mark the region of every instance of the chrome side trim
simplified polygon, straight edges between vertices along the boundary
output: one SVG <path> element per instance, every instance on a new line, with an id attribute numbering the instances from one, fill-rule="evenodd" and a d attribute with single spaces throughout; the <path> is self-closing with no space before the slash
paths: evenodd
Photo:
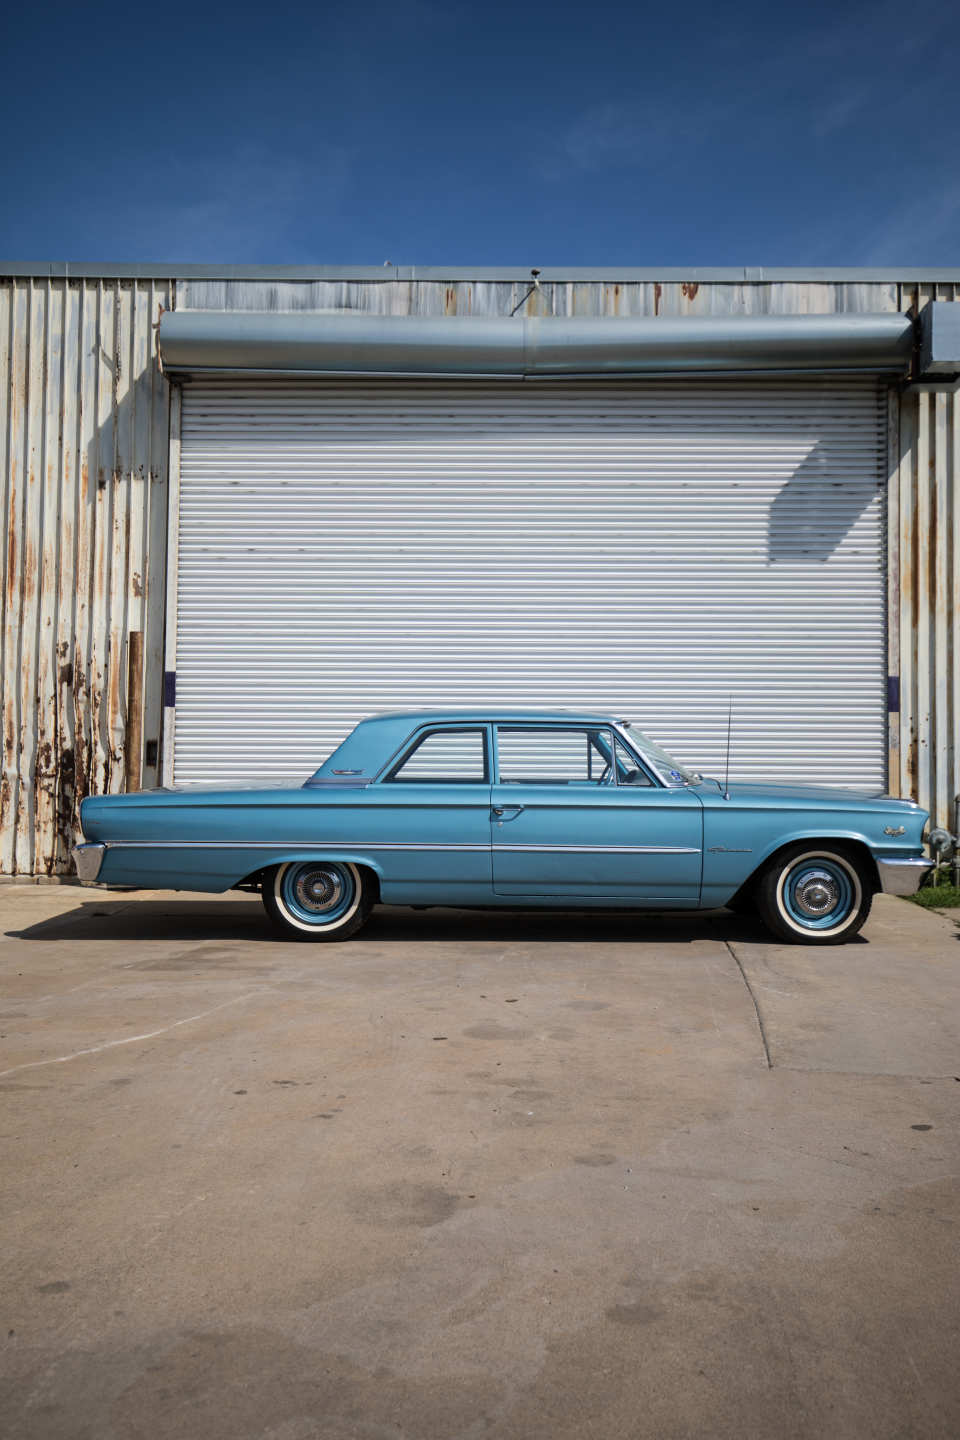
<path id="1" fill-rule="evenodd" d="M 78 876 L 82 881 L 95 881 L 99 873 L 107 846 L 104 844 L 90 843 L 79 845 L 73 849 L 72 854 L 75 863 Z"/>
<path id="2" fill-rule="evenodd" d="M 494 844 L 492 848 L 496 852 L 575 853 L 579 854 L 594 853 L 640 854 L 701 854 L 700 849 L 691 847 L 651 846 L 580 845 L 495 844 Z"/>
<path id="3" fill-rule="evenodd" d="M 334 840 L 297 840 L 250 842 L 214 840 L 206 841 L 126 841 L 108 842 L 108 848 L 127 848 L 150 849 L 160 848 L 205 850 L 212 849 L 242 850 L 285 849 L 330 849 L 339 848 L 405 850 L 489 852 L 489 844 L 480 845 L 456 843 L 376 842 L 348 838 Z"/>
<path id="4" fill-rule="evenodd" d="M 933 866 L 933 862 L 925 857 L 911 857 L 892 859 L 876 859 L 883 893 L 905 896 L 915 894 L 920 887 L 924 878 Z"/>
<path id="5" fill-rule="evenodd" d="M 212 841 L 116 841 L 97 848 L 180 849 L 255 849 L 323 849 L 410 850 L 446 852 L 450 851 L 487 853 L 491 850 L 501 852 L 657 854 L 701 854 L 700 849 L 692 847 L 652 846 L 499 844 L 493 846 L 456 843 L 380 842 L 352 839 L 332 840 L 302 840 L 250 842 Z"/>

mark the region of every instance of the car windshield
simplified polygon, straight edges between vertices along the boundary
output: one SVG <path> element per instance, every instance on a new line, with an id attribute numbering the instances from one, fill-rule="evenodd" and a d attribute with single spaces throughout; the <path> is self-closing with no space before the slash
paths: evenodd
<path id="1" fill-rule="evenodd" d="M 698 773 L 681 764 L 637 729 L 626 722 L 622 722 L 630 741 L 644 759 L 648 761 L 667 786 L 698 784 L 703 779 Z"/>

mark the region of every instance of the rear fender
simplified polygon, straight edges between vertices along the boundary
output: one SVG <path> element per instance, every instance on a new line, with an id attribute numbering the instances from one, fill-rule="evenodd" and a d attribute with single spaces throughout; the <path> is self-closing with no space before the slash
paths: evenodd
<path id="1" fill-rule="evenodd" d="M 251 877 L 277 865 L 293 861 L 336 860 L 361 866 L 373 874 L 380 886 L 383 866 L 366 851 L 350 847 L 314 848 L 297 847 L 281 849 L 258 845 L 201 844 L 107 843 L 104 858 L 97 878 L 100 883 L 140 888 L 222 893 L 248 881 Z"/>

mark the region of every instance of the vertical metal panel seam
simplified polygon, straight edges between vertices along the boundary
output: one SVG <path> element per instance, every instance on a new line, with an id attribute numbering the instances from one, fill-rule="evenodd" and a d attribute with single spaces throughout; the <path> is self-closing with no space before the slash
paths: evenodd
<path id="1" fill-rule="evenodd" d="M 41 435 L 39 511 L 37 542 L 37 659 L 35 705 L 36 716 L 34 780 L 34 819 L 32 845 L 35 869 L 49 870 L 52 865 L 50 845 L 54 811 L 51 789 L 55 782 L 55 729 L 50 726 L 50 684 L 54 667 L 51 662 L 50 647 L 53 640 L 52 616 L 46 609 L 55 610 L 57 588 L 56 579 L 57 527 L 55 509 L 50 502 L 50 392 L 52 357 L 51 310 L 53 292 L 51 279 L 46 277 L 44 289 L 43 324 L 43 358 L 41 404 Z M 51 521 L 55 563 L 48 566 Z"/>
<path id="2" fill-rule="evenodd" d="M 947 757 L 949 745 L 948 678 L 946 667 L 949 554 L 948 468 L 946 463 L 948 450 L 947 415 L 951 397 L 939 392 L 935 397 L 933 504 L 932 527 L 934 531 L 930 596 L 933 634 L 931 683 L 933 708 L 932 748 L 934 763 L 932 782 L 932 809 L 943 814 L 949 807 Z"/>
<path id="3" fill-rule="evenodd" d="M 3 738 L 3 799 L 6 805 L 1 813 L 5 823 L 0 841 L 3 845 L 3 860 L 12 873 L 16 865 L 16 817 L 19 809 L 20 779 L 17 751 L 20 701 L 18 652 L 19 642 L 19 626 L 13 614 L 13 595 L 21 536 L 19 517 L 15 512 L 17 504 L 17 477 L 22 478 L 22 465 L 18 465 L 15 418 L 17 414 L 18 344 L 16 319 L 20 304 L 20 292 L 25 288 L 12 279 L 9 291 L 8 359 L 9 379 L 7 390 L 8 406 L 6 420 L 6 459 L 4 481 L 4 516 L 7 532 L 4 548 L 3 631 L 3 679 L 4 691 Z"/>
<path id="4" fill-rule="evenodd" d="M 901 396 L 897 387 L 890 385 L 887 391 L 887 477 L 885 547 L 887 582 L 887 675 L 896 677 L 899 688 L 901 667 L 900 652 L 900 554 L 899 531 L 900 463 L 900 426 Z M 900 703 L 898 698 L 898 709 L 888 713 L 888 750 L 886 783 L 890 793 L 901 794 L 900 749 Z"/>
<path id="5" fill-rule="evenodd" d="M 73 288 L 66 278 L 63 283 L 63 323 L 60 402 L 60 455 L 59 470 L 60 506 L 56 667 L 56 742 L 58 750 L 54 868 L 63 867 L 72 838 L 76 803 L 78 764 L 75 724 L 76 710 L 76 612 L 77 536 L 80 493 L 79 438 L 76 413 L 80 386 L 80 364 L 79 287 Z"/>
<path id="6" fill-rule="evenodd" d="M 951 622 L 947 662 L 952 676 L 952 711 L 951 722 L 952 754 L 950 758 L 951 788 L 960 795 L 960 395 L 954 395 L 952 402 L 952 440 L 948 462 L 952 516 L 951 536 L 952 554 L 951 579 Z M 955 294 L 954 303 L 960 303 Z"/>
<path id="7" fill-rule="evenodd" d="M 168 513 L 165 610 L 164 671 L 175 675 L 177 662 L 178 593 L 180 512 L 182 388 L 179 384 L 170 386 L 170 403 L 168 465 Z M 163 698 L 162 762 L 163 784 L 173 784 L 176 715 L 175 706 L 167 706 L 165 694 Z"/>

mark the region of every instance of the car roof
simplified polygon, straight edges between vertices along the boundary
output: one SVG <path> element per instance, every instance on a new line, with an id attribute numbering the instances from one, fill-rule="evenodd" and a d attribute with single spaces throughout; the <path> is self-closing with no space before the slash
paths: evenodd
<path id="1" fill-rule="evenodd" d="M 429 723 L 445 723 L 461 721 L 492 723 L 502 720 L 542 722 L 549 721 L 600 724 L 622 723 L 614 718 L 609 712 L 587 712 L 559 709 L 533 708 L 515 708 L 495 706 L 385 712 L 366 719 L 359 724 L 370 724 L 382 721 L 409 720 L 412 728 Z"/>
<path id="2" fill-rule="evenodd" d="M 314 779 L 370 779 L 382 770 L 415 731 L 431 724 L 494 723 L 500 721 L 529 724 L 562 723 L 593 726 L 617 724 L 611 715 L 560 710 L 485 707 L 469 709 L 441 709 L 392 712 L 375 715 L 360 721 L 340 745 L 315 773 Z"/>

